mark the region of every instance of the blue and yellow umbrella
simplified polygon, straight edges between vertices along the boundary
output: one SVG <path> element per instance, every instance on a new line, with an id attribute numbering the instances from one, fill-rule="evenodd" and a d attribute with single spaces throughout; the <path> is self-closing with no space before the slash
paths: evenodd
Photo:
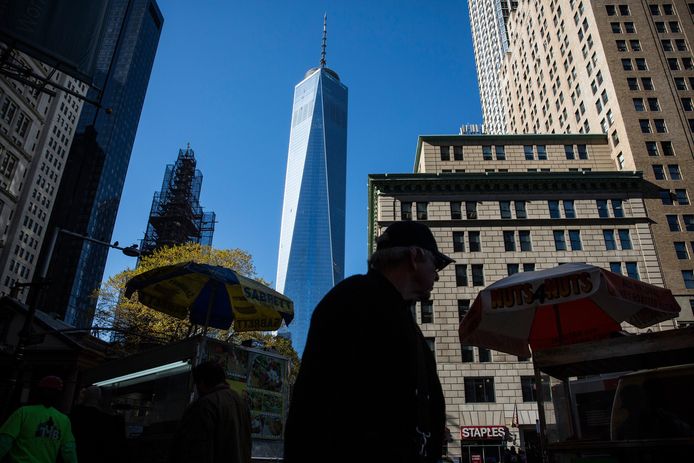
<path id="1" fill-rule="evenodd" d="M 153 269 L 134 277 L 127 282 L 124 295 L 129 298 L 136 292 L 141 303 L 157 311 L 182 319 L 188 317 L 191 323 L 203 326 L 221 329 L 229 329 L 233 320 L 235 331 L 269 331 L 279 329 L 283 320 L 288 326 L 294 317 L 293 303 L 289 298 L 263 284 L 243 276 L 228 268 L 191 262 L 187 262 Z"/>

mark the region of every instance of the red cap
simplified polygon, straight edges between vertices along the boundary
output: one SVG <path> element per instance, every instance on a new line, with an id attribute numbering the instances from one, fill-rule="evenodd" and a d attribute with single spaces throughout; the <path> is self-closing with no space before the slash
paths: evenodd
<path id="1" fill-rule="evenodd" d="M 63 390 L 63 382 L 61 378 L 57 376 L 46 376 L 41 379 L 38 384 L 38 388 L 43 389 L 51 389 L 61 391 Z"/>

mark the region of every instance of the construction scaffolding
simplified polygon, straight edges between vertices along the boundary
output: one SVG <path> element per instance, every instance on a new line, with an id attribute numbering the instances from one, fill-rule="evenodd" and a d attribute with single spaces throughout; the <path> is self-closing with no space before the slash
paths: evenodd
<path id="1" fill-rule="evenodd" d="M 199 199 L 203 177 L 201 172 L 196 169 L 196 162 L 194 152 L 188 143 L 187 149 L 180 149 L 176 163 L 167 166 L 161 190 L 154 193 L 147 229 L 145 236 L 141 243 L 142 254 L 146 255 L 161 247 L 177 245 L 190 242 L 211 246 L 213 237 L 216 217 L 214 212 L 205 212 L 199 203 Z"/>

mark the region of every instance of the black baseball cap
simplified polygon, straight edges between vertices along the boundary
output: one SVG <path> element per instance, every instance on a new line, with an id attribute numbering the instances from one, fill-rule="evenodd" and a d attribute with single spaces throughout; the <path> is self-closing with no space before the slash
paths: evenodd
<path id="1" fill-rule="evenodd" d="M 455 260 L 439 252 L 436 241 L 430 229 L 424 224 L 413 221 L 400 221 L 392 224 L 377 238 L 377 250 L 382 250 L 395 247 L 403 247 L 416 246 L 429 251 L 434 255 L 437 270 L 441 270 Z"/>

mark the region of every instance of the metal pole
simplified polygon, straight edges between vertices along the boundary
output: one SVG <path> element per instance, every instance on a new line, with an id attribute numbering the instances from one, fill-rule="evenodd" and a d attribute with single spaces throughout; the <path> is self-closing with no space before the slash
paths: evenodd
<path id="1" fill-rule="evenodd" d="M 535 363 L 533 358 L 534 373 L 536 394 L 536 398 L 538 409 L 538 413 L 540 424 L 540 432 L 539 439 L 541 458 L 542 463 L 548 463 L 548 457 L 546 448 L 547 444 L 546 433 L 546 424 L 543 400 L 544 400 L 543 396 L 541 378 L 540 370 Z"/>

